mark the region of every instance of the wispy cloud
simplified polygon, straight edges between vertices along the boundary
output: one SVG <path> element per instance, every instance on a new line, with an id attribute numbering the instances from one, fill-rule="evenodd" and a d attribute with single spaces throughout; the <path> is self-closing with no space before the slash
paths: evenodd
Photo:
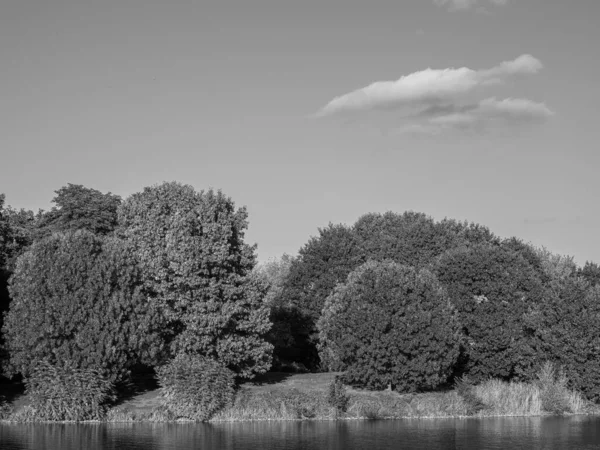
<path id="1" fill-rule="evenodd" d="M 446 7 L 451 11 L 461 11 L 468 10 L 472 8 L 480 8 L 491 5 L 496 6 L 503 6 L 507 4 L 509 0 L 434 0 L 434 3 L 439 6 Z"/>
<path id="2" fill-rule="evenodd" d="M 399 125 L 408 131 L 435 133 L 449 129 L 482 129 L 490 125 L 507 125 L 519 123 L 523 124 L 543 121 L 554 114 L 545 104 L 525 99 L 488 97 L 481 100 L 475 99 L 480 92 L 502 84 L 512 77 L 537 74 L 543 66 L 539 60 L 530 55 L 525 54 L 511 61 L 506 61 L 488 69 L 474 70 L 469 68 L 427 69 L 406 75 L 394 81 L 379 81 L 362 88 L 334 98 L 317 113 L 318 117 L 369 111 L 396 111 L 401 122 Z"/>

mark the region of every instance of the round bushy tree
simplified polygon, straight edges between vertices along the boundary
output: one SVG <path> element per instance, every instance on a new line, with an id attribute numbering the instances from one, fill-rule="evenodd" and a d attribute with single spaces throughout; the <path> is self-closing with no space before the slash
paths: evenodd
<path id="1" fill-rule="evenodd" d="M 523 326 L 523 317 L 533 305 L 541 303 L 545 295 L 545 290 L 540 280 L 538 272 L 519 253 L 503 246 L 479 244 L 449 251 L 440 257 L 435 266 L 435 271 L 439 280 L 446 288 L 458 312 L 464 338 L 460 372 L 470 375 L 474 379 L 484 379 L 488 377 L 511 378 L 521 372 L 519 366 L 530 364 L 532 356 L 528 349 L 526 333 Z"/>
<path id="2" fill-rule="evenodd" d="M 362 385 L 372 389 L 380 389 L 390 385 L 401 391 L 413 391 L 435 388 L 446 381 L 458 356 L 459 342 L 459 327 L 454 310 L 443 289 L 433 274 L 426 270 L 419 270 L 390 261 L 380 262 L 369 261 L 352 272 L 345 283 L 337 286 L 327 299 L 319 324 L 321 357 L 333 370 L 345 370 L 346 382 Z"/>
<path id="3" fill-rule="evenodd" d="M 112 381 L 118 380 L 127 368 L 138 362 L 156 360 L 161 350 L 157 329 L 161 327 L 160 316 L 143 291 L 142 274 L 138 268 L 133 253 L 117 238 L 101 238 L 87 231 L 78 231 L 55 235 L 34 243 L 18 260 L 10 284 L 11 303 L 3 328 L 13 370 L 27 376 L 42 360 L 56 367 L 68 365 L 78 368 L 99 370 Z"/>
<path id="4" fill-rule="evenodd" d="M 249 276 L 255 264 L 255 248 L 244 243 L 244 234 L 247 227 L 247 214 L 244 208 L 236 209 L 232 200 L 220 192 L 196 192 L 192 186 L 171 182 L 147 188 L 125 200 L 119 210 L 119 228 L 117 233 L 135 249 L 145 278 L 145 285 L 151 294 L 153 301 L 163 311 L 168 324 L 163 333 L 163 338 L 170 348 L 171 356 L 185 354 L 206 356 L 219 361 L 242 377 L 249 378 L 270 368 L 272 347 L 263 337 L 270 330 L 269 311 L 263 300 L 269 287 L 256 277 Z"/>

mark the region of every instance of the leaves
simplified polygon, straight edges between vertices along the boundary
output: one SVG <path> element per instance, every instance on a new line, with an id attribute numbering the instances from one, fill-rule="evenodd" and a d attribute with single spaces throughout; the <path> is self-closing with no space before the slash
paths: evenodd
<path id="1" fill-rule="evenodd" d="M 255 263 L 254 248 L 244 243 L 244 234 L 247 227 L 247 214 L 244 208 L 236 209 L 232 200 L 218 191 L 197 192 L 190 186 L 177 183 L 164 183 L 157 186 L 149 187 L 125 200 L 119 210 L 119 224 L 118 234 L 132 246 L 138 258 L 152 303 L 162 311 L 167 321 L 162 338 L 169 347 L 171 356 L 180 354 L 201 355 L 218 359 L 242 377 L 249 378 L 270 368 L 272 346 L 263 339 L 270 327 L 268 307 L 262 302 L 269 286 L 250 275 Z"/>
<path id="2" fill-rule="evenodd" d="M 27 376 L 42 361 L 60 365 L 68 363 L 78 368 L 92 368 L 100 370 L 112 381 L 118 380 L 128 368 L 138 361 L 152 361 L 161 351 L 158 331 L 161 327 L 161 317 L 158 310 L 147 302 L 147 295 L 143 288 L 142 272 L 138 269 L 134 255 L 124 242 L 115 238 L 102 238 L 84 230 L 55 235 L 35 243 L 18 261 L 10 286 L 12 302 L 3 328 L 13 370 Z"/>
<path id="3" fill-rule="evenodd" d="M 326 302 L 322 316 L 317 325 L 320 333 L 320 348 L 323 361 L 329 363 L 332 370 L 346 370 L 345 379 L 351 383 L 356 383 L 374 389 L 381 389 L 391 385 L 402 391 L 411 391 L 434 388 L 446 381 L 458 355 L 458 338 L 459 328 L 454 309 L 434 275 L 426 270 L 419 270 L 390 261 L 382 262 L 369 261 L 352 272 L 345 283 L 337 286 Z"/>

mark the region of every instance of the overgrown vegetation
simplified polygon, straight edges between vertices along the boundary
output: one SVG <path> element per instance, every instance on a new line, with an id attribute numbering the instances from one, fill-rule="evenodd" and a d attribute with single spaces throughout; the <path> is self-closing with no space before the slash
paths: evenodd
<path id="1" fill-rule="evenodd" d="M 231 402 L 234 394 L 234 373 L 221 364 L 209 358 L 198 356 L 179 355 L 165 365 L 158 368 L 157 375 L 164 399 L 164 407 L 177 418 L 181 417 L 197 421 L 207 421 L 217 412 Z"/>
<path id="2" fill-rule="evenodd" d="M 157 373 L 165 395 L 163 406 L 141 413 L 117 406 L 107 410 L 109 420 L 239 419 L 260 418 L 410 417 L 494 414 L 565 414 L 589 411 L 588 400 L 600 401 L 600 266 L 590 262 L 579 268 L 570 256 L 557 255 L 514 238 L 501 239 L 480 225 L 446 219 L 438 221 L 418 212 L 366 214 L 351 225 L 329 224 L 292 256 L 260 266 L 256 265 L 256 247 L 245 242 L 248 214 L 220 191 L 196 191 L 193 187 L 173 182 L 149 187 L 125 199 L 72 183 L 56 191 L 50 211 L 15 210 L 0 193 L 0 313 L 0 371 L 7 377 L 24 377 L 29 403 L 24 409 L 0 402 L 0 416 L 30 420 L 81 420 L 104 417 L 109 398 L 125 394 L 112 386 L 126 386 L 132 370 Z M 238 386 L 271 369 L 301 372 L 343 370 L 345 374 L 320 391 L 284 390 L 258 393 Z M 430 392 L 454 384 L 454 392 Z M 79 386 L 73 399 L 69 385 Z"/>
<path id="3" fill-rule="evenodd" d="M 21 414 L 25 420 L 48 421 L 71 421 L 100 420 L 104 418 L 107 408 L 107 403 L 115 398 L 113 384 L 98 371 L 94 369 L 79 369 L 69 365 L 58 366 L 42 361 L 32 368 L 30 373 L 25 382 L 26 390 L 30 403 Z"/>

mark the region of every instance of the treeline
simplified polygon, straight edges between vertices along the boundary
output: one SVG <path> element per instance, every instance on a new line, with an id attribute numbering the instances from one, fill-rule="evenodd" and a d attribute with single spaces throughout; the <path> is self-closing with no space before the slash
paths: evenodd
<path id="1" fill-rule="evenodd" d="M 251 273 L 256 263 L 255 248 L 244 243 L 247 215 L 245 208 L 237 208 L 231 199 L 216 191 L 197 192 L 190 186 L 172 182 L 147 188 L 124 199 L 78 185 L 69 185 L 57 191 L 53 201 L 56 206 L 47 212 L 18 211 L 0 204 L 0 251 L 3 274 L 3 305 L 5 310 L 2 327 L 3 371 L 6 376 L 22 375 L 34 404 L 36 417 L 62 419 L 72 417 L 66 406 L 56 415 L 46 399 L 65 395 L 64 384 L 87 385 L 90 399 L 82 389 L 79 405 L 97 405 L 76 415 L 80 418 L 92 418 L 99 414 L 98 404 L 114 397 L 114 388 L 126 383 L 131 369 L 140 365 L 157 369 L 160 383 L 167 388 L 173 385 L 173 372 L 185 388 L 194 388 L 187 380 L 205 380 L 209 385 L 217 380 L 249 379 L 271 367 L 272 345 L 263 338 L 271 326 L 268 309 L 263 301 L 269 286 Z M 218 395 L 203 385 L 195 391 Z M 189 399 L 173 394 L 172 404 Z"/>
<path id="2" fill-rule="evenodd" d="M 154 369 L 173 410 L 181 414 L 194 405 L 188 417 L 206 418 L 232 397 L 231 383 L 273 370 L 344 371 L 345 382 L 376 389 L 389 387 L 404 391 L 432 390 L 458 379 L 476 382 L 492 377 L 507 380 L 531 380 L 546 360 L 562 366 L 573 387 L 595 401 L 600 395 L 600 267 L 592 262 L 578 268 L 571 257 L 560 256 L 515 239 L 500 239 L 484 226 L 452 220 L 437 221 L 419 212 L 366 214 L 351 226 L 329 224 L 303 246 L 298 254 L 257 266 L 255 248 L 243 240 L 248 224 L 247 212 L 219 191 L 202 191 L 174 182 L 149 187 L 125 199 L 72 183 L 56 191 L 52 210 L 35 212 L 7 207 L 0 195 L 0 292 L 3 315 L 0 363 L 4 376 L 23 376 L 37 415 L 53 419 L 71 417 L 74 402 L 45 410 L 48 398 L 64 396 L 64 385 L 82 383 L 77 418 L 100 416 L 101 405 L 115 397 L 115 388 L 127 382 L 131 370 L 139 366 Z"/>
<path id="3" fill-rule="evenodd" d="M 556 255 L 544 248 L 536 248 L 516 238 L 501 239 L 484 226 L 447 219 L 436 221 L 424 214 L 412 212 L 367 214 L 350 226 L 329 224 L 301 248 L 297 257 L 288 257 L 263 265 L 262 271 L 274 287 L 270 301 L 273 326 L 270 339 L 274 346 L 274 367 L 314 370 L 344 370 L 347 382 L 378 389 L 390 387 L 405 391 L 433 390 L 453 380 L 461 379 L 477 382 L 492 378 L 520 381 L 532 381 L 546 360 L 563 367 L 573 387 L 595 401 L 600 397 L 600 266 L 590 262 L 579 268 L 571 257 Z"/>

